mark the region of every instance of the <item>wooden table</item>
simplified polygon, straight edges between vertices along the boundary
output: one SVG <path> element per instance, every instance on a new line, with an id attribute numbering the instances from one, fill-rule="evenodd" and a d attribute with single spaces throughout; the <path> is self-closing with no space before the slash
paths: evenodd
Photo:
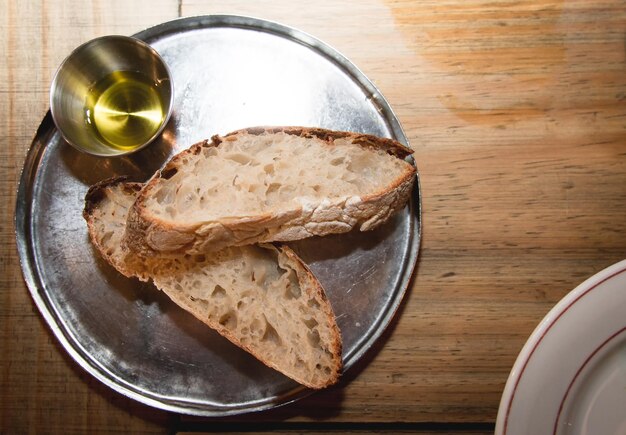
<path id="1" fill-rule="evenodd" d="M 201 2 L 188 0 L 20 1 L 4 0 L 0 21 L 0 110 L 1 149 L 0 217 L 0 433 L 113 431 L 142 433 L 202 430 L 239 431 L 261 427 L 280 432 L 360 430 L 377 432 L 438 431 L 492 433 L 501 393 L 514 360 L 534 327 L 557 301 L 586 278 L 626 256 L 626 5 L 623 1 L 380 1 L 343 1 Z M 413 147 L 422 182 L 424 231 L 418 267 L 405 303 L 378 346 L 335 387 L 271 412 L 218 420 L 190 418 L 152 409 L 113 392 L 80 369 L 59 345 L 37 311 L 24 284 L 16 250 L 13 220 L 16 188 L 24 158 L 36 130 L 48 109 L 48 88 L 55 69 L 73 48 L 92 37 L 108 34 L 129 34 L 176 17 L 216 13 L 251 15 L 294 26 L 325 41 L 351 59 L 383 92 L 401 121 Z"/>

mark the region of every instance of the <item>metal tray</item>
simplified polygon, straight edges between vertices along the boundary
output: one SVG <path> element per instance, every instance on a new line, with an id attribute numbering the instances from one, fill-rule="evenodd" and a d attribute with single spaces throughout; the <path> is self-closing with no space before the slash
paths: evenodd
<path id="1" fill-rule="evenodd" d="M 269 409 L 303 397 L 311 392 L 254 359 L 187 314 L 151 285 L 123 277 L 102 260 L 88 240 L 86 225 L 82 217 L 83 199 L 89 185 L 107 177 L 125 174 L 143 182 L 173 154 L 208 136 L 254 125 L 301 125 L 356 131 L 394 138 L 408 144 L 398 121 L 380 92 L 354 65 L 327 45 L 300 31 L 271 22 L 241 16 L 206 16 L 180 19 L 153 27 L 134 35 L 150 43 L 163 57 L 171 69 L 175 91 L 174 113 L 166 129 L 154 145 L 130 156 L 107 159 L 80 154 L 62 140 L 48 113 L 40 125 L 26 159 L 17 196 L 16 215 L 17 245 L 26 283 L 39 310 L 65 349 L 79 365 L 105 384 L 124 395 L 158 408 L 192 415 L 219 416 Z M 410 205 L 377 231 L 309 239 L 292 244 L 319 278 L 335 311 L 343 337 L 345 370 L 349 370 L 381 335 L 395 313 L 409 285 L 418 254 L 420 238 L 420 196 L 418 179 Z"/>

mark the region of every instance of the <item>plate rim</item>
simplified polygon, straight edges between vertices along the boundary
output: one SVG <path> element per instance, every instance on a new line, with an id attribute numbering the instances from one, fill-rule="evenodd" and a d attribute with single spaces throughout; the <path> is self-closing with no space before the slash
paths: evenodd
<path id="1" fill-rule="evenodd" d="M 160 398 L 154 392 L 147 395 L 145 391 L 115 376 L 106 376 L 110 371 L 89 355 L 62 325 L 59 315 L 43 296 L 45 285 L 38 271 L 37 260 L 33 253 L 32 224 L 32 202 L 34 186 L 32 174 L 38 172 L 39 164 L 46 151 L 45 145 L 57 132 L 49 110 L 41 122 L 26 154 L 17 186 L 14 225 L 18 255 L 23 277 L 32 299 L 46 323 L 63 348 L 80 367 L 117 393 L 158 409 L 190 415 L 210 417 L 236 415 L 267 410 L 286 405 L 316 392 L 299 385 L 284 393 L 246 404 L 220 404 L 208 407 L 207 402 L 178 400 L 170 397 Z M 279 36 L 286 37 L 292 42 L 303 45 L 329 60 L 351 76 L 353 82 L 373 96 L 372 100 L 387 113 L 380 116 L 395 139 L 410 147 L 399 120 L 380 91 L 351 61 L 325 42 L 294 28 L 268 20 L 240 15 L 200 15 L 178 18 L 149 27 L 132 35 L 147 42 L 164 37 L 170 32 L 182 31 L 179 26 L 183 25 L 198 29 L 205 29 L 213 27 L 238 27 L 251 30 L 259 30 Z M 409 202 L 409 234 L 413 240 L 409 243 L 404 266 L 400 275 L 395 299 L 381 313 L 376 323 L 380 325 L 372 336 L 350 355 L 349 364 L 344 364 L 344 373 L 365 354 L 387 329 L 402 303 L 413 279 L 421 246 L 422 222 L 421 189 L 419 172 L 416 168 L 415 184 Z M 416 167 L 414 158 L 410 156 L 409 161 Z"/>
<path id="2" fill-rule="evenodd" d="M 516 394 L 519 386 L 524 380 L 523 376 L 528 365 L 545 338 L 552 328 L 569 309 L 581 301 L 583 297 L 606 282 L 625 272 L 626 272 L 626 258 L 605 268 L 586 279 L 567 294 L 553 306 L 536 327 L 527 340 L 518 355 L 507 379 L 500 402 L 496 420 L 495 435 L 507 435 L 509 417 L 515 404 Z M 589 362 L 589 355 L 584 361 L 583 366 Z M 566 397 L 563 397 L 560 404 L 561 408 Z M 572 379 L 569 385 L 568 392 L 574 380 Z M 576 372 L 577 377 L 582 367 Z"/>

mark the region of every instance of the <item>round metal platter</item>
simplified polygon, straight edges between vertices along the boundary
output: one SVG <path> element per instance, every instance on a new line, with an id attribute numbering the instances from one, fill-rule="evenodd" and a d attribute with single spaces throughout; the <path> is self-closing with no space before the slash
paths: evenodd
<path id="1" fill-rule="evenodd" d="M 303 397 L 312 392 L 260 363 L 172 303 L 166 296 L 150 285 L 120 275 L 102 259 L 90 243 L 82 214 L 84 195 L 91 184 L 114 175 L 129 175 L 133 180 L 144 181 L 172 155 L 209 136 L 255 125 L 296 125 L 355 131 L 394 138 L 408 144 L 398 121 L 380 92 L 354 65 L 327 45 L 300 31 L 271 22 L 241 16 L 206 16 L 173 20 L 134 35 L 148 42 L 162 55 L 171 70 L 175 91 L 174 112 L 162 136 L 153 145 L 129 156 L 106 159 L 79 153 L 62 140 L 49 115 L 43 119 L 27 155 L 17 196 L 16 215 L 17 244 L 26 283 L 39 310 L 65 349 L 79 365 L 115 391 L 157 408 L 194 415 L 219 416 L 269 409 Z M 308 239 L 291 244 L 321 281 L 335 312 L 342 333 L 344 366 L 347 371 L 368 351 L 392 319 L 410 283 L 419 250 L 420 231 L 419 177 L 409 206 L 375 231 Z"/>

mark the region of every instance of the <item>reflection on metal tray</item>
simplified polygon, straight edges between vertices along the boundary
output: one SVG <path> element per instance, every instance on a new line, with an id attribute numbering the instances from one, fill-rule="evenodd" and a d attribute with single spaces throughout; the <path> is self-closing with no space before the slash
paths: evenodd
<path id="1" fill-rule="evenodd" d="M 406 144 L 406 139 L 397 120 L 384 98 L 365 76 L 345 58 L 313 37 L 288 27 L 252 18 L 229 16 L 208 16 L 174 20 L 134 35 L 150 43 L 163 57 L 171 69 L 175 91 L 174 111 L 167 128 L 155 144 L 129 157 L 106 159 L 80 154 L 62 141 L 48 114 L 41 124 L 27 156 L 18 193 L 16 213 L 17 242 L 25 278 L 35 302 L 50 327 L 69 354 L 92 375 L 120 393 L 158 408 L 196 415 L 225 415 L 267 409 L 304 397 L 311 392 L 269 368 L 231 344 L 182 310 L 150 285 L 122 277 L 105 263 L 91 246 L 81 214 L 84 195 L 89 185 L 113 175 L 128 175 L 142 182 L 173 154 L 210 135 L 255 125 L 302 125 L 356 131 L 394 138 Z M 292 244 L 322 282 L 336 313 L 343 337 L 345 370 L 349 370 L 383 333 L 403 298 L 416 263 L 420 238 L 419 179 L 409 206 L 384 226 L 370 233 L 353 233 L 302 241 Z"/>

